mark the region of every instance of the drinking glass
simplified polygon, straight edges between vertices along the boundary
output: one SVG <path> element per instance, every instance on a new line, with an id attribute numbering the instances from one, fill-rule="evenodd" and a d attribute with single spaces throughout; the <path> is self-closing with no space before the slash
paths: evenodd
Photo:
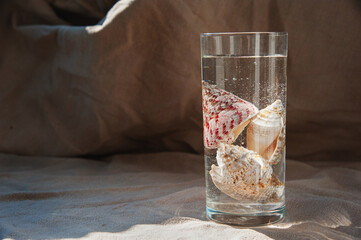
<path id="1" fill-rule="evenodd" d="M 285 156 L 286 104 L 287 78 L 286 73 L 288 41 L 288 35 L 284 32 L 236 32 L 232 33 L 201 33 L 202 80 L 203 131 L 206 184 L 206 208 L 208 218 L 217 222 L 241 226 L 258 226 L 277 222 L 283 219 L 285 214 Z"/>

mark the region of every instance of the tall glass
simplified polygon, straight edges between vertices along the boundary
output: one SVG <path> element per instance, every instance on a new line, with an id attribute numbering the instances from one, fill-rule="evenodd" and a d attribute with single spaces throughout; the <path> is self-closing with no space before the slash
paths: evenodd
<path id="1" fill-rule="evenodd" d="M 278 222 L 284 218 L 285 198 L 284 190 L 285 182 L 285 153 L 286 101 L 287 79 L 286 75 L 288 34 L 283 32 L 241 32 L 239 33 L 207 33 L 201 34 L 202 70 L 202 87 L 204 142 L 206 185 L 206 201 L 208 218 L 217 222 L 242 226 L 258 226 Z"/>

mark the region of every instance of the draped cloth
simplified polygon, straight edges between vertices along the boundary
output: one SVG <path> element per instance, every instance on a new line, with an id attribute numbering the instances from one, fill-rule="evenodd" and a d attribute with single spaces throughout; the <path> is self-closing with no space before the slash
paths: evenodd
<path id="1" fill-rule="evenodd" d="M 310 239 L 356 239 L 360 237 L 361 215 L 360 173 L 361 141 L 361 67 L 361 6 L 358 0 L 337 1 L 239 0 L 164 1 L 160 0 L 88 0 L 67 1 L 51 0 L 2 0 L 0 6 L 0 141 L 0 235 L 3 238 L 26 239 L 62 239 L 66 238 L 117 239 L 172 239 L 176 237 L 194 239 Z M 204 171 L 202 156 L 201 79 L 199 34 L 203 32 L 233 32 L 238 31 L 284 31 L 289 33 L 287 126 L 287 147 L 286 220 L 274 226 L 250 229 L 239 229 L 210 222 L 205 217 Z"/>

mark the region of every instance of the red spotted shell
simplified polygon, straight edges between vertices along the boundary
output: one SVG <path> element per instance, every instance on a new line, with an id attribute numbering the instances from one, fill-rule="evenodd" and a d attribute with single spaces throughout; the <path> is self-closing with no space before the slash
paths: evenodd
<path id="1" fill-rule="evenodd" d="M 203 95 L 203 108 L 204 142 L 205 147 L 210 148 L 217 148 L 219 143 L 225 143 L 229 144 L 233 143 L 244 128 L 249 122 L 258 112 L 258 108 L 251 103 L 241 99 L 235 95 L 208 83 L 203 81 L 202 91 Z"/>

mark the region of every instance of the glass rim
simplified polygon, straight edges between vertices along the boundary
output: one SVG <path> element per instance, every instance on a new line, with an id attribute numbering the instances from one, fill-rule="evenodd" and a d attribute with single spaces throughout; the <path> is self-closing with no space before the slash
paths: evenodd
<path id="1" fill-rule="evenodd" d="M 283 36 L 287 36 L 288 34 L 288 32 L 212 32 L 206 32 L 208 33 L 203 33 L 199 34 L 203 37 L 212 36 L 228 36 L 245 35 L 250 35 L 250 36 L 259 34 L 260 35 L 266 35 Z"/>

